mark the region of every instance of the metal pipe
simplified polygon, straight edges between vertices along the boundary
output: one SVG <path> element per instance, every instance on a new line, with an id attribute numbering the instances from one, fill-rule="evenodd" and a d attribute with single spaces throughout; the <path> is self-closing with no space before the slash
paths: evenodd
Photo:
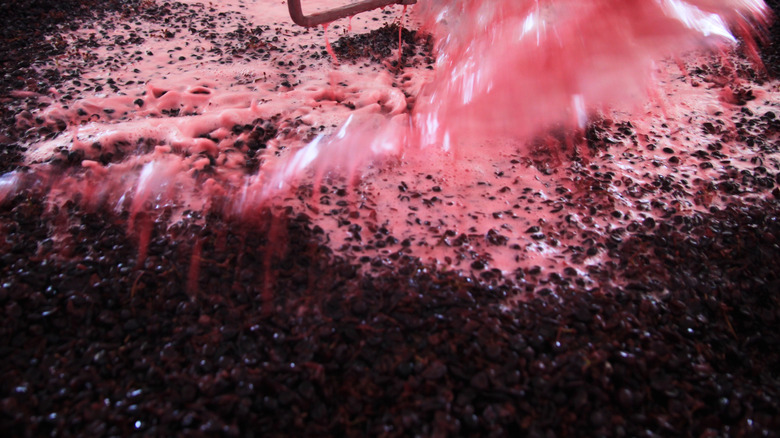
<path id="1" fill-rule="evenodd" d="M 393 4 L 402 4 L 407 5 L 416 3 L 416 0 L 366 0 L 325 11 L 316 13 L 309 15 L 304 15 L 301 5 L 301 0 L 288 0 L 288 9 L 293 22 L 301 26 L 308 27 L 314 27 L 322 24 L 326 24 L 336 20 L 370 10 L 387 6 Z"/>

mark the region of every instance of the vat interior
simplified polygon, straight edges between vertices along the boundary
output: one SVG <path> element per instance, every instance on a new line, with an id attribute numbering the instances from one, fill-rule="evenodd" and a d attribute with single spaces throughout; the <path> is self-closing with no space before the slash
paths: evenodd
<path id="1" fill-rule="evenodd" d="M 469 166 L 425 172 L 414 159 L 377 170 L 354 189 L 335 176 L 318 187 L 303 183 L 289 203 L 258 211 L 255 217 L 176 212 L 135 216 L 133 230 L 128 212 L 64 201 L 53 209 L 40 185 L 30 184 L 7 200 L 0 210 L 2 261 L 2 427 L 13 432 L 103 434 L 200 432 L 304 434 L 444 433 L 595 433 L 635 435 L 647 429 L 661 435 L 684 431 L 700 434 L 710 429 L 734 434 L 778 430 L 777 275 L 778 203 L 777 121 L 776 38 L 762 45 L 768 73 L 764 76 L 733 55 L 740 87 L 718 81 L 724 67 L 716 56 L 684 63 L 688 76 L 670 84 L 672 100 L 700 96 L 663 128 L 613 114 L 590 122 L 578 150 L 564 149 L 561 158 L 549 145 L 565 145 L 565 134 L 553 132 L 522 153 L 508 147 L 499 161 L 480 161 L 485 149 L 473 150 Z M 3 41 L 13 55 L 3 81 L 4 171 L 31 167 L 22 150 L 32 136 L 46 136 L 39 126 L 31 131 L 14 130 L 19 112 L 40 110 L 38 98 L 10 93 L 18 89 L 42 94 L 68 80 L 34 70 L 31 60 L 77 56 L 51 40 L 37 40 L 22 13 Z M 638 168 L 658 169 L 635 192 L 652 205 L 646 216 L 618 201 L 634 192 L 623 180 L 627 153 L 649 157 Z M 261 142 L 260 132 L 290 128 L 295 135 L 311 128 L 264 117 L 240 133 Z M 78 3 L 60 3 L 63 16 L 30 7 L 28 15 L 46 24 L 79 14 Z M 83 158 L 66 154 L 50 165 L 64 175 L 83 174 Z M 357 57 L 371 71 L 391 67 L 394 50 L 380 59 Z M 294 31 L 279 18 L 261 40 Z M 339 43 L 331 36 L 338 51 L 366 31 L 355 29 Z M 521 208 L 494 209 L 510 192 Z M 147 224 L 147 253 L 141 262 L 139 230 Z M 648 149 L 650 133 L 676 141 Z M 695 164 L 689 177 L 662 171 Z M 701 205 L 681 209 L 673 202 L 697 197 Z M 428 223 L 447 215 L 450 225 L 433 231 Z M 273 87 L 300 86 L 288 78 L 275 76 Z M 569 242 L 564 235 L 573 229 L 591 233 Z M 314 119 L 332 110 L 347 114 L 349 106 L 332 104 Z M 43 50 L 33 53 L 18 46 L 24 41 Z M 390 21 L 396 12 L 377 11 L 378 18 Z M 536 207 L 551 219 L 538 224 Z M 117 5 L 138 13 L 138 4 Z M 427 56 L 414 55 L 424 70 Z M 133 12 L 117 22 L 132 23 Z M 187 9 L 172 5 L 172 16 Z M 564 254 L 550 263 L 546 254 Z M 680 70 L 672 61 L 663 68 Z"/>

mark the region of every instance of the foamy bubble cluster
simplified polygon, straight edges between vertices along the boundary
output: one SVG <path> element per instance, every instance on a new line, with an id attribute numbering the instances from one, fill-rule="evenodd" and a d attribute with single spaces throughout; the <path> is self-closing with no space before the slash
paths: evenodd
<path id="1" fill-rule="evenodd" d="M 584 1 L 428 0 L 415 7 L 423 29 L 433 33 L 436 61 L 418 52 L 417 61 L 391 72 L 381 61 L 332 64 L 323 47 L 324 37 L 282 23 L 246 31 L 242 8 L 225 1 L 219 8 L 239 8 L 220 18 L 226 26 L 239 22 L 238 30 L 221 35 L 206 28 L 172 41 L 151 16 L 131 31 L 148 39 L 143 44 L 147 59 L 135 53 L 136 47 L 113 47 L 125 31 L 107 24 L 99 30 L 107 47 L 93 51 L 99 62 L 70 79 L 72 98 L 58 92 L 44 109 L 17 117 L 19 126 L 29 127 L 42 120 L 49 133 L 30 140 L 26 163 L 31 169 L 0 176 L 0 201 L 33 186 L 48 193 L 53 206 L 78 197 L 89 209 L 105 208 L 128 215 L 130 228 L 140 229 L 149 216 L 169 214 L 174 219 L 186 211 L 252 218 L 268 206 L 292 204 L 318 212 L 335 185 L 327 180 L 332 170 L 346 178 L 348 188 L 366 174 L 372 177 L 360 187 L 360 204 L 398 229 L 450 227 L 446 232 L 482 234 L 513 228 L 505 221 L 524 221 L 522 229 L 537 227 L 544 217 L 561 211 L 529 205 L 537 201 L 549 204 L 557 195 L 550 190 L 579 190 L 578 176 L 553 182 L 551 166 L 561 166 L 565 157 L 556 152 L 562 136 L 584 128 L 595 111 L 638 106 L 649 97 L 658 60 L 693 49 L 732 46 L 740 35 L 747 37 L 768 18 L 763 1 L 601 0 Z M 554 165 L 526 165 L 544 133 L 555 132 L 544 143 Z M 395 188 L 409 189 L 406 180 L 429 186 L 433 194 L 396 195 Z M 525 242 L 538 255 L 559 251 L 543 242 Z M 513 183 L 501 181 L 501 192 L 486 194 L 480 190 L 514 173 Z M 203 5 L 193 1 L 191 6 L 177 5 L 193 17 L 206 13 Z M 504 252 L 505 265 L 537 257 Z M 631 179 L 651 184 L 649 173 L 631 170 Z M 632 210 L 640 204 L 624 197 L 618 200 Z M 389 161 L 404 163 L 406 170 L 383 166 Z M 646 166 L 650 155 L 625 166 Z M 83 45 L 83 31 L 67 37 Z M 480 210 L 481 223 L 468 214 L 465 210 Z M 455 258 L 469 259 L 478 256 L 461 251 Z M 529 204 L 521 215 L 512 211 L 525 202 Z M 524 186 L 522 196 L 512 191 L 514 186 Z M 129 63 L 117 62 L 119 50 Z M 79 64 L 78 59 L 64 59 L 63 63 Z M 37 97 L 20 92 L 19 99 Z M 411 200 L 423 205 L 400 205 Z M 449 199 L 440 193 L 449 188 Z"/>

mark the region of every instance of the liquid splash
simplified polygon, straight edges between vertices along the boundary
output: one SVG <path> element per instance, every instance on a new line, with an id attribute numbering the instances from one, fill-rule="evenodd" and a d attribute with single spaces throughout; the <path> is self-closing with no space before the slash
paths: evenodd
<path id="1" fill-rule="evenodd" d="M 575 0 L 504 2 L 434 0 L 424 4 L 420 15 L 437 37 L 437 76 L 418 102 L 413 117 L 420 132 L 422 146 L 448 145 L 448 138 L 479 135 L 485 131 L 503 133 L 524 139 L 557 123 L 569 128 L 582 128 L 593 111 L 605 106 L 624 107 L 647 98 L 655 63 L 664 57 L 677 55 L 702 47 L 716 48 L 737 42 L 730 29 L 751 29 L 753 24 L 763 24 L 768 10 L 762 1 L 750 0 L 725 1 L 639 0 L 579 1 Z M 750 43 L 753 35 L 745 35 Z"/>
<path id="2" fill-rule="evenodd" d="M 664 58 L 703 48 L 717 50 L 738 43 L 735 33 L 754 51 L 754 39 L 769 22 L 769 10 L 762 0 L 593 0 L 472 1 L 432 0 L 420 3 L 417 12 L 425 27 L 435 35 L 437 58 L 435 75 L 418 96 L 412 112 L 389 123 L 355 123 L 351 118 L 332 139 L 319 137 L 266 178 L 270 185 L 263 188 L 261 197 L 294 184 L 311 166 L 318 175 L 338 163 L 345 163 L 352 174 L 374 160 L 433 147 L 459 154 L 458 150 L 491 137 L 513 137 L 522 142 L 547 129 L 582 130 L 593 113 L 603 108 L 630 109 L 653 95 L 655 63 Z"/>
<path id="3" fill-rule="evenodd" d="M 285 91 L 225 92 L 220 89 L 224 80 L 263 84 L 267 76 L 236 68 L 222 68 L 206 81 L 198 68 L 147 84 L 142 105 L 138 110 L 136 96 L 98 97 L 81 102 L 98 110 L 107 108 L 148 118 L 111 124 L 81 120 L 73 108 L 52 105 L 48 114 L 79 127 L 51 142 L 52 148 L 36 148 L 41 160 L 64 141 L 71 151 L 85 154 L 82 172 L 60 178 L 39 178 L 47 172 L 45 165 L 30 173 L 13 173 L 0 177 L 0 196 L 6 198 L 26 187 L 43 184 L 63 200 L 72 192 L 84 193 L 87 203 L 114 205 L 118 211 L 130 211 L 131 225 L 143 239 L 146 214 L 173 205 L 180 209 L 211 211 L 247 218 L 291 195 L 296 187 L 313 180 L 312 196 L 331 170 L 337 170 L 353 181 L 391 161 L 442 153 L 458 157 L 492 153 L 484 145 L 490 137 L 513 138 L 515 149 L 529 148 L 532 137 L 551 129 L 582 130 L 591 115 L 605 108 L 633 108 L 653 93 L 655 64 L 663 58 L 702 48 L 716 50 L 735 45 L 738 34 L 749 44 L 769 18 L 768 10 L 761 0 L 711 0 L 475 1 L 431 0 L 419 3 L 415 11 L 422 27 L 435 37 L 436 65 L 426 84 L 404 95 L 394 84 L 395 79 L 385 72 L 374 75 L 377 88 L 367 82 L 365 73 L 332 73 L 324 86 L 285 85 Z M 249 175 L 233 172 L 235 156 L 231 151 L 249 138 L 242 133 L 234 143 L 225 140 L 230 129 L 286 112 L 291 120 L 305 122 L 343 107 L 345 103 L 358 106 L 335 131 L 319 134 L 296 150 L 264 162 L 257 172 Z M 94 156 L 93 144 L 138 143 L 151 138 L 157 144 L 127 155 L 121 162 L 100 165 Z M 271 141 L 291 144 L 305 136 L 298 131 Z M 272 100 L 282 92 L 292 103 L 283 108 Z M 174 109 L 186 113 L 183 118 L 158 118 Z M 298 60 L 290 56 L 280 58 L 279 64 Z"/>

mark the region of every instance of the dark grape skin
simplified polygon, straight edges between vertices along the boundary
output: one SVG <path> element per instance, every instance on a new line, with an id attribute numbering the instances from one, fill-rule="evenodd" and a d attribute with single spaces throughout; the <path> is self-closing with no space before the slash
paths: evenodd
<path id="1" fill-rule="evenodd" d="M 105 212 L 85 213 L 73 204 L 65 212 L 77 225 L 69 229 L 76 247 L 70 261 L 22 243 L 30 236 L 43 235 L 53 217 L 42 215 L 41 199 L 28 192 L 15 198 L 0 216 L 7 230 L 2 269 L 3 352 L 2 427 L 15 432 L 98 434 L 163 433 L 240 435 L 249 430 L 280 434 L 360 434 L 389 430 L 404 433 L 563 435 L 586 431 L 609 436 L 697 434 L 728 431 L 738 434 L 776 430 L 778 335 L 772 330 L 780 314 L 773 293 L 780 252 L 773 243 L 780 232 L 777 203 L 729 208 L 700 218 L 692 230 L 670 218 L 650 234 L 642 226 L 618 243 L 624 258 L 652 257 L 669 272 L 659 278 L 671 293 L 657 299 L 647 295 L 645 282 L 601 291 L 551 288 L 547 295 L 530 296 L 507 310 L 499 305 L 516 290 L 508 278 L 493 286 L 450 272 L 442 272 L 400 252 L 393 267 L 383 266 L 359 276 L 354 265 L 323 247 L 318 251 L 304 250 L 323 243 L 305 214 L 280 220 L 294 239 L 273 263 L 275 272 L 267 279 L 261 265 L 267 239 L 261 224 L 249 228 L 213 214 L 203 227 L 184 221 L 170 228 L 157 223 L 146 260 L 137 268 L 134 239 Z M 241 264 L 238 270 L 203 264 L 196 294 L 180 280 L 196 238 L 202 240 L 202 258 Z M 577 272 L 552 273 L 530 270 L 528 277 L 559 283 Z M 687 236 L 708 229 L 720 229 L 704 249 Z M 259 298 L 263 281 L 274 281 L 274 296 L 270 303 Z M 745 263 L 726 272 L 734 256 Z M 664 242 L 664 252 L 656 253 L 653 242 Z M 318 279 L 312 290 L 307 276 Z M 245 261 L 230 262 L 239 253 Z"/>
<path id="2" fill-rule="evenodd" d="M 190 219 L 174 226 L 156 222 L 146 261 L 138 264 L 136 241 L 121 218 L 108 211 L 86 212 L 73 203 L 47 214 L 42 195 L 30 189 L 0 206 L 0 429 L 11 436 L 70 435 L 369 435 L 668 436 L 776 436 L 780 408 L 777 273 L 780 264 L 777 186 L 765 189 L 774 196 L 754 205 L 738 204 L 703 215 L 649 219 L 606 243 L 594 241 L 584 252 L 614 251 L 621 274 L 632 279 L 625 287 L 593 291 L 578 285 L 576 271 L 555 273 L 536 267 L 516 275 L 528 282 L 544 283 L 546 295 L 529 296 L 509 310 L 501 308 L 506 296 L 525 295 L 516 278 L 501 278 L 480 260 L 476 274 L 490 273 L 492 282 L 440 270 L 408 256 L 396 240 L 392 266 L 379 266 L 368 274 L 324 245 L 321 235 L 305 216 L 284 217 L 282 222 L 294 238 L 274 262 L 273 279 L 261 268 L 268 240 L 262 223 L 255 227 L 211 215 L 203 228 Z M 27 32 L 32 23 L 42 28 L 110 2 L 36 1 L 27 11 L 34 21 L 8 15 L 3 31 Z M 185 286 L 194 241 L 204 245 L 197 293 Z M 3 33 L 1 53 L 14 55 L 3 71 L 23 70 L 29 55 L 8 48 L 15 40 Z M 2 172 L 20 166 L 21 146 L 11 140 L 0 155 Z M 63 255 L 48 231 L 63 219 L 68 223 L 69 254 Z M 768 183 L 735 174 L 716 189 L 731 194 L 741 185 Z M 0 77 L 2 90 L 17 88 L 23 74 Z M 3 111 L 3 139 L 13 140 L 12 115 Z M 263 282 L 274 281 L 272 302 L 261 300 Z M 755 115 L 757 122 L 777 127 L 774 116 Z M 780 185 L 780 174 L 769 168 L 767 178 Z M 656 298 L 647 291 L 669 291 Z"/>

